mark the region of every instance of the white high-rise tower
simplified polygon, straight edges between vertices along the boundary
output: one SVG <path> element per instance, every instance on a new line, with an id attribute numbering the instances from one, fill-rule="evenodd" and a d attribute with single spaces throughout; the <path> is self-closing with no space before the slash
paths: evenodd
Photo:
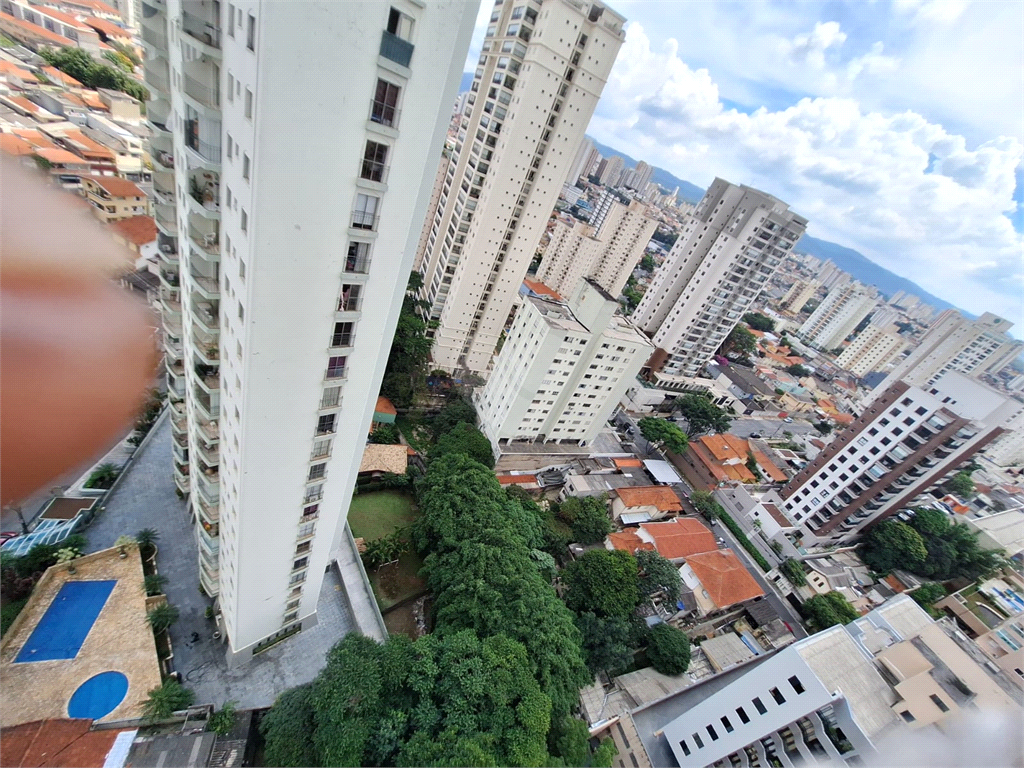
<path id="1" fill-rule="evenodd" d="M 451 0 L 374 2 L 170 0 L 143 4 L 142 35 L 145 44 L 156 205 L 163 261 L 161 282 L 174 441 L 174 475 L 195 516 L 202 589 L 217 598 L 232 660 L 243 660 L 276 638 L 316 623 L 317 601 L 326 567 L 346 545 L 348 507 L 434 178 L 434 158 L 440 153 L 476 12 L 475 4 Z"/>
<path id="2" fill-rule="evenodd" d="M 524 278 L 624 38 L 624 19 L 602 3 L 576 0 L 528 0 L 524 3 L 498 2 L 494 7 L 453 155 L 441 161 L 448 165 L 444 187 L 424 226 L 430 231 L 418 260 L 424 279 L 423 298 L 430 302 L 429 317 L 438 321 L 432 353 L 435 367 L 485 372 Z"/>
<path id="3" fill-rule="evenodd" d="M 675 375 L 696 376 L 722 343 L 774 273 L 779 264 L 804 232 L 807 220 L 791 212 L 786 204 L 763 192 L 716 179 L 694 211 L 662 266 L 656 271 L 650 289 L 645 293 L 632 318 L 652 339 L 661 352 L 665 372 Z"/>

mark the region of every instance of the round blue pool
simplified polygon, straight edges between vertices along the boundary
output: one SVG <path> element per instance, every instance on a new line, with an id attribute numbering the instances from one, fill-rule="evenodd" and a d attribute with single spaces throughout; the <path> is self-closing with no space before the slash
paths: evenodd
<path id="1" fill-rule="evenodd" d="M 68 714 L 70 718 L 99 719 L 113 711 L 125 698 L 128 688 L 128 679 L 124 674 L 114 671 L 107 671 L 94 676 L 80 685 L 72 696 L 68 704 Z"/>

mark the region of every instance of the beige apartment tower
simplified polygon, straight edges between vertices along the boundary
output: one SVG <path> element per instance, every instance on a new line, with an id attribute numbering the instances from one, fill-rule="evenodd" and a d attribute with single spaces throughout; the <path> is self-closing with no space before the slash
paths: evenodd
<path id="1" fill-rule="evenodd" d="M 572 165 L 624 37 L 624 19 L 602 3 L 573 0 L 527 0 L 523 3 L 499 2 L 494 7 L 452 155 L 444 160 L 447 166 L 443 188 L 424 225 L 429 232 L 418 260 L 424 280 L 422 298 L 429 302 L 429 318 L 438 322 L 433 338 L 433 366 L 445 369 L 485 373 L 563 184 Z"/>

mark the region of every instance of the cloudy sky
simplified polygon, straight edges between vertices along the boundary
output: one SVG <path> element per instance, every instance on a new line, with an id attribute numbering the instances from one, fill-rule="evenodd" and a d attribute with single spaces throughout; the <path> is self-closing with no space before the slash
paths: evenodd
<path id="1" fill-rule="evenodd" d="M 971 312 L 996 311 L 1024 328 L 1024 62 L 1024 0 L 857 0 L 849 3 L 686 0 L 611 0 L 610 5 L 629 19 L 627 36 L 588 132 L 601 142 L 666 169 L 681 178 L 705 187 L 717 176 L 772 192 L 810 220 L 809 233 L 857 249 L 878 263 Z M 466 70 L 474 68 L 492 3 L 484 0 Z"/>

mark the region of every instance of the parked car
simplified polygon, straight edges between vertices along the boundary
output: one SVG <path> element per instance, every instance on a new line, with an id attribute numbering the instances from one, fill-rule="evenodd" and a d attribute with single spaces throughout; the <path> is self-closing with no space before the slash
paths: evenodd
<path id="1" fill-rule="evenodd" d="M 794 421 L 795 420 L 791 417 L 788 417 L 784 419 L 785 424 L 786 423 L 793 423 Z"/>
<path id="2" fill-rule="evenodd" d="M 762 437 L 761 433 L 755 432 L 749 435 L 750 438 L 754 439 L 758 439 L 762 438 Z"/>

